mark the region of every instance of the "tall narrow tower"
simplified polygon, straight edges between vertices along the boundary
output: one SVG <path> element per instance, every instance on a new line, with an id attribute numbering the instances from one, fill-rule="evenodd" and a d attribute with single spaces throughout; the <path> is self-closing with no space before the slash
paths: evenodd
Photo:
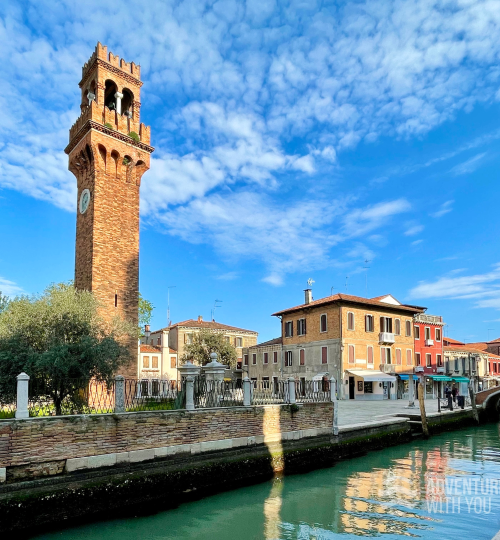
<path id="1" fill-rule="evenodd" d="M 149 169 L 150 155 L 154 150 L 150 145 L 150 129 L 140 122 L 140 66 L 127 62 L 108 52 L 106 47 L 98 43 L 94 53 L 82 69 L 81 92 L 81 114 L 70 130 L 70 141 L 65 150 L 69 157 L 69 170 L 76 176 L 78 189 L 77 210 L 75 276 L 75 286 L 79 289 L 92 291 L 101 304 L 103 316 L 110 321 L 117 315 L 137 325 L 138 318 L 139 234 L 139 189 L 142 175 Z M 137 377 L 137 340 L 131 339 L 129 344 L 131 356 L 130 366 L 123 371 L 125 375 Z"/>

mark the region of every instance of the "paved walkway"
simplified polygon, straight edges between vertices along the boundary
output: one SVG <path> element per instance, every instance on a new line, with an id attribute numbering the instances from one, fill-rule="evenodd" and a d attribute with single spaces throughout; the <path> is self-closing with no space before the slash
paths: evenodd
<path id="1" fill-rule="evenodd" d="M 339 408 L 338 425 L 341 426 L 374 422 L 391 419 L 392 418 L 396 419 L 395 415 L 401 413 L 407 413 L 420 414 L 418 401 L 415 401 L 415 409 L 404 408 L 408 406 L 408 400 L 387 400 L 375 401 L 339 400 L 338 403 Z M 425 400 L 426 413 L 438 413 L 438 408 L 437 399 Z"/>

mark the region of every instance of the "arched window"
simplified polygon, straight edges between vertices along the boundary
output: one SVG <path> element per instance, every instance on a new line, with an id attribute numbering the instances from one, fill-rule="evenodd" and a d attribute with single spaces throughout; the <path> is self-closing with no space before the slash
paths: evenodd
<path id="1" fill-rule="evenodd" d="M 127 89 L 123 89 L 123 95 L 121 108 L 122 114 L 131 118 L 133 114 L 133 105 L 134 97 L 131 91 Z"/>
<path id="2" fill-rule="evenodd" d="M 117 87 L 115 83 L 108 79 L 105 83 L 105 106 L 112 110 L 116 110 L 116 101 L 115 94 L 117 91 Z"/>
<path id="3" fill-rule="evenodd" d="M 114 149 L 111 154 L 112 162 L 112 167 L 110 173 L 116 176 L 117 176 L 119 159 L 120 159 L 118 152 L 117 153 Z"/>
<path id="4" fill-rule="evenodd" d="M 106 171 L 106 150 L 104 146 L 100 145 L 98 145 L 98 148 L 101 161 L 101 165 Z"/>

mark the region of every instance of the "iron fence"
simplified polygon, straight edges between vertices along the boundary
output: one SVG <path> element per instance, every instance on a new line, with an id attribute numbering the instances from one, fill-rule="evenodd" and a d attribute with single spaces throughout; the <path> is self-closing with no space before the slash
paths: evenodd
<path id="1" fill-rule="evenodd" d="M 252 397 L 251 401 L 252 405 L 261 405 L 272 404 L 289 403 L 289 380 L 275 379 L 272 380 L 267 380 L 253 381 L 252 388 Z"/>
<path id="2" fill-rule="evenodd" d="M 99 381 L 95 379 L 62 379 L 34 378 L 29 380 L 28 391 L 28 409 L 30 417 L 43 416 L 86 414 L 99 414 L 114 412 L 114 381 Z"/>
<path id="3" fill-rule="evenodd" d="M 323 402 L 330 401 L 331 397 L 330 390 L 330 382 L 326 380 L 300 380 L 296 385 L 296 402 L 300 403 Z"/>
<path id="4" fill-rule="evenodd" d="M 201 378 L 196 378 L 194 385 L 194 402 L 195 408 L 229 407 L 236 406 L 242 406 L 244 402 L 243 395 L 243 389 L 241 385 L 241 381 L 218 381 L 208 380 Z"/>
<path id="5" fill-rule="evenodd" d="M 185 397 L 185 391 L 178 385 L 177 381 L 171 381 L 167 379 L 125 379 L 124 383 L 125 403 L 125 408 L 126 412 L 144 411 L 165 410 L 180 409 L 184 407 Z"/>

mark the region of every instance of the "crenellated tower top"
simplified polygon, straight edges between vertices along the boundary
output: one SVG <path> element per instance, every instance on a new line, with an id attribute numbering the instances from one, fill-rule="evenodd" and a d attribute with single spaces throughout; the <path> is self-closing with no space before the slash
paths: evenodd
<path id="1" fill-rule="evenodd" d="M 142 85 L 140 78 L 140 66 L 132 62 L 128 62 L 108 51 L 107 47 L 98 43 L 93 54 L 82 68 L 82 78 L 79 84 L 81 91 L 81 114 L 70 130 L 70 141 L 65 151 L 69 155 L 89 129 L 95 129 L 120 140 L 131 144 L 149 153 L 154 150 L 150 145 L 150 127 L 140 122 L 140 89 Z"/>

